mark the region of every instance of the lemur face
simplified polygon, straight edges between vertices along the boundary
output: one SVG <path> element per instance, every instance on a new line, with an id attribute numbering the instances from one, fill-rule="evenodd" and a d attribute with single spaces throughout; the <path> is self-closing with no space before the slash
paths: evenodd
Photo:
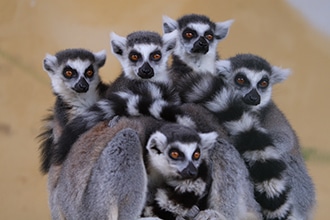
<path id="1" fill-rule="evenodd" d="M 209 47 L 213 45 L 214 45 L 214 30 L 211 29 L 209 25 L 200 23 L 190 23 L 182 30 L 181 31 L 181 35 L 180 40 L 185 49 L 187 53 L 198 53 L 205 54 L 209 51 Z"/>
<path id="2" fill-rule="evenodd" d="M 127 36 L 127 38 L 121 37 L 112 32 L 111 37 L 111 41 L 112 51 L 121 63 L 125 76 L 131 79 L 157 81 L 168 81 L 167 68 L 167 63 L 168 57 L 175 46 L 176 42 L 176 36 L 174 33 L 166 34 L 162 37 L 158 34 L 153 32 L 134 32 Z"/>
<path id="3" fill-rule="evenodd" d="M 163 18 L 163 27 L 164 33 L 169 33 L 175 30 L 178 30 L 178 42 L 178 51 L 183 52 L 190 55 L 202 55 L 207 54 L 210 50 L 212 54 L 215 53 L 218 42 L 226 37 L 228 33 L 230 25 L 234 21 L 230 20 L 230 21 L 214 23 L 207 17 L 202 15 L 190 14 L 191 15 L 186 15 L 178 19 L 177 21 L 165 16 Z"/>
<path id="4" fill-rule="evenodd" d="M 44 68 L 47 72 L 51 79 L 54 92 L 62 95 L 68 93 L 87 93 L 91 87 L 94 92 L 94 90 L 100 82 L 100 79 L 98 73 L 98 69 L 104 65 L 106 57 L 105 50 L 94 54 L 86 50 L 80 49 L 68 49 L 58 53 L 54 56 L 50 55 L 46 55 L 46 57 L 44 60 Z"/>
<path id="5" fill-rule="evenodd" d="M 192 179 L 197 177 L 198 173 L 198 169 L 203 159 L 207 157 L 209 149 L 213 147 L 217 137 L 217 133 L 213 132 L 202 134 L 180 125 L 176 125 L 172 126 L 168 126 L 166 130 L 162 128 L 158 131 L 157 131 L 150 137 L 146 147 L 149 154 L 149 160 L 153 167 L 165 177 L 169 179 Z"/>
<path id="6" fill-rule="evenodd" d="M 282 69 L 278 67 L 270 65 L 267 61 L 262 58 L 255 55 L 247 54 L 241 54 L 227 60 L 217 61 L 217 68 L 221 75 L 223 74 L 228 85 L 232 87 L 236 97 L 240 98 L 245 104 L 250 106 L 254 109 L 258 109 L 264 106 L 270 102 L 272 93 L 272 86 L 275 84 L 285 80 L 290 73 L 289 69 Z"/>

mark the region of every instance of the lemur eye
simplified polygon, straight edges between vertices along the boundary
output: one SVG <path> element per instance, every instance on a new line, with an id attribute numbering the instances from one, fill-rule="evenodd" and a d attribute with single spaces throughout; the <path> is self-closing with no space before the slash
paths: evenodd
<path id="1" fill-rule="evenodd" d="M 213 35 L 209 34 L 208 33 L 205 37 L 210 41 L 213 39 Z"/>
<path id="2" fill-rule="evenodd" d="M 71 78 L 73 76 L 73 72 L 71 70 L 67 70 L 64 72 L 64 76 L 68 78 Z"/>
<path id="3" fill-rule="evenodd" d="M 237 77 L 236 79 L 236 83 L 240 85 L 244 85 L 245 83 L 245 81 L 244 77 Z"/>
<path id="4" fill-rule="evenodd" d="M 170 157 L 173 159 L 178 159 L 180 157 L 180 153 L 178 151 L 174 150 L 173 149 L 170 153 Z"/>
<path id="5" fill-rule="evenodd" d="M 199 159 L 201 154 L 200 155 L 200 151 L 195 151 L 193 155 L 193 159 L 196 160 L 198 160 Z"/>
<path id="6" fill-rule="evenodd" d="M 160 52 L 156 52 L 151 55 L 151 60 L 156 61 L 160 60 L 162 56 L 161 56 Z"/>
<path id="7" fill-rule="evenodd" d="M 89 70 L 85 73 L 86 77 L 90 77 L 89 78 L 93 76 L 94 74 L 93 70 Z"/>
<path id="8" fill-rule="evenodd" d="M 185 33 L 185 36 L 188 38 L 192 38 L 193 37 L 193 33 L 189 32 Z"/>
<path id="9" fill-rule="evenodd" d="M 184 35 L 185 38 L 190 39 L 194 37 L 194 34 L 191 32 L 185 32 Z"/>
<path id="10" fill-rule="evenodd" d="M 260 88 L 264 88 L 268 87 L 269 83 L 268 80 L 263 80 L 261 81 L 260 81 L 258 85 L 259 85 Z"/>
<path id="11" fill-rule="evenodd" d="M 137 61 L 139 57 L 137 56 L 139 55 L 134 54 L 132 55 L 131 55 L 130 59 L 133 61 Z"/>
<path id="12" fill-rule="evenodd" d="M 139 54 L 136 52 L 131 52 L 129 55 L 129 59 L 133 62 L 137 62 L 140 58 L 141 57 L 140 54 Z"/>

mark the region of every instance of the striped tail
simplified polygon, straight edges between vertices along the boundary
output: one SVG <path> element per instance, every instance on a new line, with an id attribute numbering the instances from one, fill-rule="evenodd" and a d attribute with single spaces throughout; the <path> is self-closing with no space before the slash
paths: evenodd
<path id="1" fill-rule="evenodd" d="M 234 122 L 227 123 L 227 127 L 231 127 L 234 141 L 234 145 L 243 157 L 246 163 L 252 180 L 254 184 L 254 192 L 256 200 L 261 206 L 264 219 L 271 220 L 287 220 L 291 213 L 291 204 L 289 196 L 290 196 L 291 189 L 286 179 L 285 174 L 287 167 L 286 163 L 282 160 L 281 156 L 274 145 L 271 136 L 267 132 L 267 131 L 259 126 L 256 119 L 252 116 L 245 113 L 241 120 L 236 122 L 236 126 L 234 126 Z M 232 131 L 235 127 L 236 131 Z"/>

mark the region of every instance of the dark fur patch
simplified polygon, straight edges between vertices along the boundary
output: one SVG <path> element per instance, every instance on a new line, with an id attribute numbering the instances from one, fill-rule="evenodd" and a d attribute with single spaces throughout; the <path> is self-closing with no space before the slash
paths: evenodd
<path id="1" fill-rule="evenodd" d="M 249 168 L 250 174 L 254 182 L 261 183 L 261 182 L 273 179 L 281 179 L 283 171 L 286 169 L 286 164 L 281 160 L 273 159 L 269 159 L 265 161 L 257 161 L 250 167 Z"/>
<path id="2" fill-rule="evenodd" d="M 264 70 L 267 72 L 271 73 L 272 71 L 271 65 L 264 59 L 258 56 L 251 54 L 239 54 L 235 56 L 230 58 L 232 69 L 235 70 L 244 67 L 253 70 L 260 71 Z"/>
<path id="3" fill-rule="evenodd" d="M 95 58 L 93 53 L 85 49 L 66 49 L 55 54 L 59 64 L 65 63 L 66 62 L 70 59 L 78 59 L 78 58 L 82 60 L 90 60 L 91 62 L 95 62 Z"/>
<path id="4" fill-rule="evenodd" d="M 234 145 L 239 152 L 242 153 L 247 152 L 245 151 L 263 150 L 265 147 L 273 145 L 272 140 L 269 134 L 262 132 L 254 127 L 253 128 L 247 131 L 242 132 L 234 137 L 233 136 L 234 141 Z"/>
<path id="5" fill-rule="evenodd" d="M 43 132 L 39 135 L 37 137 L 41 142 L 39 149 L 40 151 L 40 156 L 41 164 L 40 169 L 43 174 L 49 173 L 48 172 L 51 164 L 52 152 L 53 154 L 54 145 L 53 130 L 54 129 L 45 127 Z M 52 115 L 49 116 L 42 121 L 46 122 L 50 122 L 54 120 L 54 116 Z"/>
<path id="6" fill-rule="evenodd" d="M 213 31 L 215 28 L 215 23 L 210 20 L 207 16 L 195 14 L 190 14 L 182 17 L 177 20 L 179 27 L 179 29 L 181 29 L 187 26 L 188 24 L 193 23 L 199 23 L 208 24 Z"/>
<path id="7" fill-rule="evenodd" d="M 59 165 L 63 163 L 73 145 L 80 136 L 82 134 L 88 130 L 86 126 L 87 126 L 87 124 L 83 117 L 79 116 L 74 119 L 67 125 L 66 125 L 60 138 L 59 137 L 58 145 L 54 150 L 52 161 L 52 163 Z"/>
<path id="8" fill-rule="evenodd" d="M 132 33 L 127 36 L 127 46 L 130 47 L 131 47 L 137 44 L 154 44 L 162 46 L 163 45 L 162 38 L 159 34 L 155 32 L 145 31 L 138 31 Z"/>
<path id="9" fill-rule="evenodd" d="M 270 211 L 274 211 L 278 209 L 283 205 L 285 204 L 288 198 L 288 193 L 289 195 L 290 189 L 288 188 L 277 196 L 272 198 L 271 198 L 265 193 L 261 193 L 257 191 L 255 191 L 255 196 L 256 200 L 262 207 L 262 208 Z"/>

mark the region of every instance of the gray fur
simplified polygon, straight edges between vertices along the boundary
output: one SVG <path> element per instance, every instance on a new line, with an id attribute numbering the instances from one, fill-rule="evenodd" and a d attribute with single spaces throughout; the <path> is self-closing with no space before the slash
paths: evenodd
<path id="1" fill-rule="evenodd" d="M 158 213 L 157 207 L 178 218 L 182 219 L 196 217 L 200 210 L 199 207 L 202 198 L 208 194 L 207 190 L 211 180 L 209 173 L 209 168 L 207 162 L 208 152 L 214 145 L 218 136 L 216 132 L 202 133 L 198 133 L 193 129 L 176 124 L 165 124 L 154 132 L 150 137 L 146 146 L 147 150 L 148 178 L 148 186 L 149 192 L 153 198 L 150 207 L 146 207 L 150 216 L 156 215 L 163 218 L 164 213 Z M 186 203 L 179 199 L 186 193 L 191 193 L 184 198 L 190 202 Z M 173 158 L 170 152 L 178 152 L 178 158 Z M 190 203 L 195 200 L 195 204 Z M 154 207 L 156 212 L 153 212 Z"/>
<path id="2" fill-rule="evenodd" d="M 67 49 L 58 52 L 54 56 L 47 54 L 43 62 L 43 67 L 51 79 L 52 88 L 56 98 L 54 106 L 51 110 L 51 114 L 45 121 L 44 131 L 39 136 L 42 142 L 40 147 L 42 164 L 41 169 L 42 173 L 47 173 L 52 159 L 52 155 L 56 144 L 57 143 L 65 125 L 75 117 L 85 111 L 96 102 L 104 95 L 107 85 L 102 82 L 99 74 L 99 70 L 104 64 L 106 59 L 106 55 L 105 51 L 94 53 L 84 49 Z M 71 68 L 75 75 L 70 78 L 64 76 L 66 68 Z M 89 76 L 85 75 L 87 70 L 93 72 L 93 75 Z"/>
<path id="3" fill-rule="evenodd" d="M 282 81 L 287 78 L 289 71 L 275 66 L 271 66 L 267 61 L 257 56 L 249 54 L 241 54 L 226 60 L 217 62 L 217 67 L 220 71 L 225 76 L 227 84 L 232 87 L 236 96 L 241 102 L 249 106 L 248 114 L 245 114 L 242 118 L 235 122 L 225 123 L 226 128 L 234 136 L 240 132 L 254 127 L 259 130 L 267 133 L 270 137 L 273 145 L 259 151 L 269 158 L 274 158 L 282 161 L 287 165 L 282 175 L 282 179 L 277 179 L 279 186 L 274 185 L 270 187 L 278 192 L 288 189 L 288 198 L 284 204 L 274 211 L 265 211 L 264 215 L 271 219 L 275 216 L 281 216 L 286 215 L 285 206 L 289 213 L 289 219 L 302 219 L 304 220 L 311 219 L 315 203 L 315 195 L 314 186 L 310 177 L 308 174 L 305 163 L 302 156 L 301 149 L 297 136 L 285 116 L 272 101 L 271 96 L 272 86 Z M 246 97 L 253 89 L 258 96 L 260 100 L 251 104 L 246 104 Z M 255 156 L 253 160 L 244 153 L 243 157 L 247 160 L 247 164 L 253 164 L 255 159 L 261 160 Z M 237 76 L 242 77 L 247 82 L 241 85 L 237 81 Z M 265 78 L 268 83 L 267 87 L 262 88 L 261 83 Z M 265 150 L 273 148 L 267 154 Z M 284 185 L 287 189 L 282 189 Z"/>
<path id="4" fill-rule="evenodd" d="M 166 16 L 163 16 L 163 33 L 170 33 L 177 30 L 177 44 L 174 53 L 172 69 L 174 70 L 172 74 L 176 77 L 180 78 L 180 74 L 186 74 L 186 71 L 193 71 L 197 74 L 204 73 L 215 73 L 215 60 L 218 59 L 217 48 L 218 43 L 226 37 L 233 20 L 229 20 L 224 22 L 220 22 L 214 23 L 207 17 L 203 15 L 192 14 L 181 17 L 177 21 Z M 185 37 L 185 33 L 190 32 L 193 36 L 190 38 Z M 188 68 L 188 70 L 184 70 L 180 68 Z M 185 67 L 181 65 L 188 65 Z"/>
<path id="5" fill-rule="evenodd" d="M 56 185 L 51 191 L 50 198 L 50 205 L 52 209 L 52 219 L 118 219 L 122 220 L 131 219 L 137 219 L 141 212 L 144 202 L 147 184 L 146 175 L 142 157 L 142 146 L 141 148 L 139 137 L 135 131 L 131 129 L 124 129 L 117 134 L 112 140 L 105 144 L 104 149 L 100 152 L 99 157 L 95 160 L 93 164 L 87 163 L 87 166 L 94 166 L 89 173 L 82 173 L 86 164 L 77 164 L 70 156 L 62 166 Z M 84 183 L 88 178 L 88 183 Z"/>
<path id="6" fill-rule="evenodd" d="M 208 209 L 214 210 L 222 214 L 226 219 L 239 220 L 253 220 L 262 219 L 260 212 L 260 207 L 254 199 L 253 190 L 253 186 L 250 180 L 248 171 L 243 160 L 233 145 L 231 144 L 226 132 L 223 127 L 216 123 L 217 119 L 206 109 L 202 106 L 190 103 L 183 104 L 181 108 L 193 119 L 199 132 L 204 132 L 217 131 L 219 137 L 213 148 L 209 152 L 212 170 L 212 183 L 209 194 L 209 204 Z"/>

